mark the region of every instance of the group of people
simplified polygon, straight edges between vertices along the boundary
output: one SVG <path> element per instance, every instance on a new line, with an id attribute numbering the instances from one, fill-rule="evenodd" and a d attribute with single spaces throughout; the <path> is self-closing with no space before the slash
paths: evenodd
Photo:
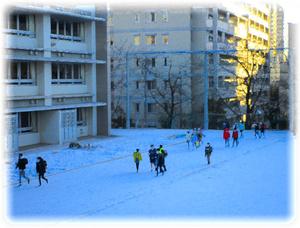
<path id="1" fill-rule="evenodd" d="M 22 178 L 26 179 L 29 185 L 30 181 L 30 178 L 25 175 L 25 172 L 26 166 L 28 163 L 28 159 L 24 157 L 22 153 L 20 153 L 19 156 L 18 160 L 16 164 L 16 169 L 19 169 L 19 185 L 17 186 L 21 186 L 22 184 Z M 41 156 L 37 157 L 36 167 L 36 171 L 38 175 L 39 185 L 40 187 L 41 185 L 41 179 L 44 179 L 48 184 L 48 180 L 45 176 L 47 165 L 47 163 Z"/>
<path id="2" fill-rule="evenodd" d="M 188 145 L 188 150 L 190 147 L 190 143 L 192 144 L 193 148 L 199 148 L 202 143 L 203 135 L 205 138 L 205 136 L 202 131 L 201 128 L 196 129 L 195 127 L 192 131 L 187 131 L 185 138 L 186 136 L 186 141 Z"/>
<path id="3" fill-rule="evenodd" d="M 238 132 L 238 130 L 237 126 L 234 126 L 234 128 L 232 132 L 232 134 L 230 134 L 230 131 L 228 127 L 224 128 L 223 133 L 223 138 L 225 142 L 225 147 L 229 147 L 230 145 L 229 140 L 230 142 L 230 135 L 232 135 L 233 143 L 232 142 L 232 147 L 234 147 L 234 145 L 238 146 L 239 142 L 238 140 L 239 136 L 239 130 L 241 135 L 241 138 L 244 130 L 244 129 L 243 127 L 242 131 L 240 127 Z"/>
<path id="4" fill-rule="evenodd" d="M 266 127 L 265 123 L 261 122 L 259 123 L 254 123 L 252 126 L 252 128 L 254 129 L 254 133 L 256 139 L 257 138 L 265 137 L 265 131 Z"/>
<path id="5" fill-rule="evenodd" d="M 163 176 L 164 174 L 164 172 L 167 171 L 165 163 L 165 158 L 166 158 L 168 154 L 166 150 L 165 150 L 161 144 L 158 149 L 153 146 L 155 145 L 151 145 L 149 150 L 148 152 L 150 163 L 151 170 L 152 172 L 155 168 L 156 174 L 157 177 L 158 175 L 158 173 L 162 173 Z M 136 150 L 133 154 L 133 158 L 136 165 L 136 172 L 138 172 L 139 168 L 139 164 L 142 159 L 142 156 L 140 151 L 138 150 L 140 149 L 136 149 Z"/>

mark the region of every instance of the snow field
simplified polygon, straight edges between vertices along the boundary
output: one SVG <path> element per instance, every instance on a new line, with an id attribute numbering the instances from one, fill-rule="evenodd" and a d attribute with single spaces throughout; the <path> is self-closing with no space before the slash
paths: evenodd
<path id="1" fill-rule="evenodd" d="M 84 143 L 91 143 L 95 147 L 91 150 L 83 149 L 74 150 L 62 148 L 57 149 L 55 154 L 50 146 L 47 150 L 40 148 L 31 153 L 23 153 L 29 160 L 28 172 L 32 180 L 30 185 L 24 183 L 21 187 L 16 188 L 13 184 L 9 189 L 10 196 L 9 213 L 13 219 L 68 219 L 72 220 L 83 219 L 109 219 L 113 218 L 128 219 L 210 219 L 286 219 L 291 215 L 290 184 L 290 153 L 289 147 L 290 137 L 287 131 L 267 131 L 265 139 L 255 139 L 252 131 L 246 131 L 237 148 L 225 148 L 222 136 L 222 131 L 205 131 L 204 144 L 197 150 L 188 149 L 183 137 L 176 138 L 171 136 L 185 134 L 184 130 L 137 129 L 127 130 L 114 129 L 112 133 L 118 137 L 85 140 Z M 156 177 L 154 172 L 150 171 L 149 159 L 147 154 L 150 144 L 154 144 L 157 148 L 161 143 L 169 153 L 166 159 L 167 172 L 163 176 Z M 43 182 L 41 187 L 36 187 L 38 183 L 34 173 L 35 159 L 38 155 L 46 159 L 49 167 L 45 177 L 49 177 L 49 185 Z M 137 147 L 143 152 L 143 159 L 140 164 L 140 172 L 136 174 L 132 154 Z M 207 165 L 204 155 L 204 145 L 209 141 L 214 149 L 211 159 L 211 165 Z M 17 173 L 11 164 L 10 171 L 10 177 L 13 183 L 17 178 Z M 22 206 L 26 200 L 26 206 Z"/>

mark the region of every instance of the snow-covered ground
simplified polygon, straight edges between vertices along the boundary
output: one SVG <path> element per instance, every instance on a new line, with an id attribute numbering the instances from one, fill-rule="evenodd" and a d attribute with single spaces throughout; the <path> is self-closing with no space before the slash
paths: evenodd
<path id="1" fill-rule="evenodd" d="M 213 130 L 205 131 L 204 143 L 210 142 L 214 149 L 211 160 L 212 164 L 208 166 L 204 154 L 204 144 L 198 150 L 188 150 L 183 135 L 186 130 L 133 129 L 129 130 L 113 129 L 113 137 L 84 140 L 82 144 L 92 144 L 92 149 L 69 149 L 65 146 L 50 146 L 28 150 L 23 152 L 30 162 L 26 171 L 32 182 L 28 185 L 24 179 L 22 187 L 16 187 L 18 174 L 14 167 L 15 157 L 8 167 L 9 178 L 10 182 L 6 188 L 9 196 L 8 205 L 8 213 L 12 220 L 24 219 L 69 220 L 81 221 L 85 219 L 101 220 L 110 219 L 144 219 L 148 220 L 163 219 L 250 219 L 255 220 L 260 219 L 283 220 L 290 219 L 292 206 L 291 191 L 291 162 L 290 158 L 292 153 L 290 146 L 292 138 L 288 131 L 267 131 L 265 138 L 255 139 L 252 131 L 246 131 L 237 148 L 225 148 L 222 136 L 222 131 Z M 150 170 L 149 159 L 147 153 L 150 144 L 157 146 L 163 144 L 169 155 L 166 159 L 167 172 L 157 177 Z M 48 161 L 48 169 L 46 175 L 49 180 L 49 184 L 43 182 L 41 187 L 37 187 L 38 181 L 35 172 L 36 156 L 41 156 Z M 140 172 L 136 173 L 132 154 L 137 147 L 142 151 L 143 159 L 140 165 Z"/>

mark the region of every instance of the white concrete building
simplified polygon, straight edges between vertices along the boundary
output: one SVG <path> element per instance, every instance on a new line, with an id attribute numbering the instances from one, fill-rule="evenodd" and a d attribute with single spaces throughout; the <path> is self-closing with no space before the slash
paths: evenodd
<path id="1" fill-rule="evenodd" d="M 5 119 L 7 133 L 5 139 L 6 150 L 13 151 L 17 150 L 21 147 L 36 144 L 60 144 L 76 140 L 85 136 L 95 136 L 101 134 L 110 135 L 110 98 L 109 81 L 107 69 L 107 43 L 106 8 L 86 8 L 72 7 L 68 8 L 45 5 L 30 5 L 15 5 L 8 8 L 5 13 L 4 48 L 4 53 L 6 61 L 5 82 Z"/>
<path id="2" fill-rule="evenodd" d="M 122 125 L 126 120 L 127 102 L 126 95 L 126 70 L 129 75 L 129 108 L 130 112 L 131 126 L 142 127 L 163 127 L 164 112 L 157 101 L 163 96 L 152 97 L 157 92 L 159 88 L 165 86 L 166 91 L 168 87 L 168 72 L 170 71 L 174 75 L 182 77 L 182 87 L 185 93 L 182 97 L 181 104 L 175 107 L 176 116 L 173 123 L 173 127 L 187 126 L 190 119 L 191 107 L 190 99 L 191 95 L 190 86 L 191 81 L 189 76 L 190 72 L 190 55 L 180 55 L 169 53 L 166 54 L 154 53 L 158 51 L 170 52 L 186 50 L 190 50 L 191 46 L 190 21 L 190 8 L 154 7 L 143 8 L 141 5 L 133 7 L 125 7 L 118 5 L 110 5 L 110 11 L 111 51 L 112 99 L 112 118 L 117 121 Z M 128 65 L 126 69 L 126 60 L 124 54 L 127 52 L 153 52 L 153 54 L 130 55 L 128 58 Z"/>

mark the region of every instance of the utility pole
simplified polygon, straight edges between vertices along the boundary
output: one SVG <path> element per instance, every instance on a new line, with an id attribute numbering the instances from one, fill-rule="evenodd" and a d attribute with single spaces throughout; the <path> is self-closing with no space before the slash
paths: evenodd
<path id="1" fill-rule="evenodd" d="M 129 129 L 130 129 L 130 104 L 129 87 L 129 68 L 128 57 L 128 53 L 126 53 L 126 128 Z"/>
<path id="2" fill-rule="evenodd" d="M 204 78 L 204 111 L 204 120 L 203 118 L 204 124 L 204 129 L 207 130 L 209 125 L 208 110 L 208 56 L 208 52 L 205 52 L 204 55 L 204 74 L 203 72 Z"/>

